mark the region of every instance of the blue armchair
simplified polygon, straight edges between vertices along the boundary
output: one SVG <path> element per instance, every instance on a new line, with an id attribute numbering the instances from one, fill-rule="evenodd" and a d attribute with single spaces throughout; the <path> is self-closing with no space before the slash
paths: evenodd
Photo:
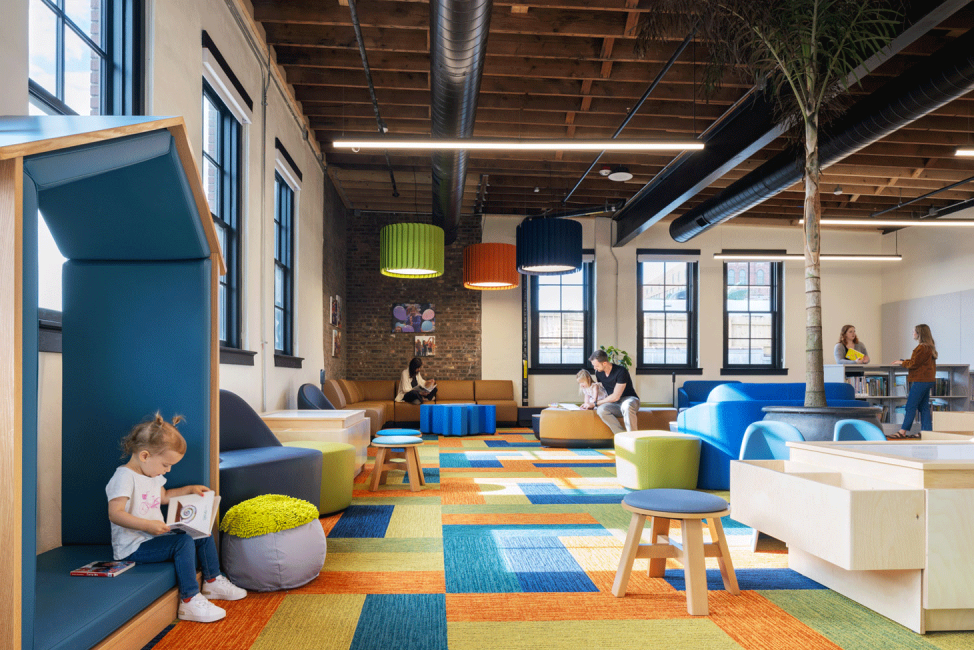
<path id="1" fill-rule="evenodd" d="M 846 419 L 835 422 L 834 431 L 834 441 L 885 441 L 886 437 L 882 429 L 872 423 L 861 420 L 850 419 Z"/>
<path id="2" fill-rule="evenodd" d="M 304 410 L 336 410 L 332 404 L 324 395 L 320 388 L 311 383 L 307 383 L 300 386 L 297 396 L 298 408 Z"/>
<path id="3" fill-rule="evenodd" d="M 264 494 L 280 494 L 306 500 L 319 507 L 322 469 L 322 453 L 317 450 L 283 446 L 259 416 L 242 398 L 226 390 L 220 390 L 220 472 L 221 514 L 240 502 Z"/>
<path id="4" fill-rule="evenodd" d="M 728 383 L 741 383 L 736 380 L 686 380 L 678 390 L 677 401 L 678 399 L 677 407 L 682 410 L 706 402 L 711 391 L 717 386 Z"/>
<path id="5" fill-rule="evenodd" d="M 729 489 L 730 475 L 730 461 L 739 457 L 744 434 L 749 425 L 764 418 L 764 406 L 801 406 L 804 401 L 804 383 L 727 383 L 713 388 L 705 403 L 694 406 L 680 413 L 678 417 L 679 432 L 695 435 L 702 440 L 698 489 L 722 490 Z M 826 400 L 830 406 L 865 406 L 865 402 L 855 400 L 852 386 L 847 383 L 825 383 Z"/>
<path id="6" fill-rule="evenodd" d="M 786 446 L 788 441 L 800 442 L 805 440 L 803 434 L 795 427 L 785 422 L 769 421 L 760 421 L 750 424 L 745 432 L 740 453 L 740 460 L 787 460 L 790 456 L 790 449 Z M 756 552 L 760 535 L 758 530 L 754 529 L 752 537 L 751 548 L 752 552 Z"/>

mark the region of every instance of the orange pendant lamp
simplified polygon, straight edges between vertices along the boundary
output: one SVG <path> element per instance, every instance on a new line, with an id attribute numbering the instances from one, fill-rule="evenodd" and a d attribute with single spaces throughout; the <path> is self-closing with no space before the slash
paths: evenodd
<path id="1" fill-rule="evenodd" d="M 516 267 L 516 246 L 512 244 L 494 243 L 483 243 L 467 246 L 464 250 L 464 264 L 463 283 L 465 288 L 476 290 L 500 290 L 513 289 L 519 287 L 519 274 Z"/>

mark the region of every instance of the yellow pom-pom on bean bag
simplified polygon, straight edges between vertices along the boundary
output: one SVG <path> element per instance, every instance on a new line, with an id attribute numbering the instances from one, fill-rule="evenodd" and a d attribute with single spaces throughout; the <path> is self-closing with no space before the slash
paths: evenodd
<path id="1" fill-rule="evenodd" d="M 220 525 L 220 530 L 242 538 L 247 538 L 286 530 L 297 527 L 317 519 L 319 515 L 318 509 L 311 502 L 287 496 L 275 494 L 268 494 L 252 498 L 233 506 L 225 515 Z"/>

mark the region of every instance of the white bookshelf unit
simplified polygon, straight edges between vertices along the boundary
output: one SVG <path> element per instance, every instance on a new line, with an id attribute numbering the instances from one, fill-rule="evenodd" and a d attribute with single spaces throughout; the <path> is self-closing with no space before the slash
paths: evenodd
<path id="1" fill-rule="evenodd" d="M 848 382 L 856 388 L 856 399 L 867 400 L 870 404 L 883 407 L 881 418 L 885 428 L 891 428 L 902 423 L 908 391 L 906 380 L 908 370 L 897 365 L 826 364 L 824 368 L 824 378 L 826 382 Z M 934 411 L 968 411 L 972 398 L 972 375 L 968 364 L 947 364 L 937 363 L 937 385 L 931 395 L 931 403 Z M 919 417 L 913 427 L 918 430 Z"/>

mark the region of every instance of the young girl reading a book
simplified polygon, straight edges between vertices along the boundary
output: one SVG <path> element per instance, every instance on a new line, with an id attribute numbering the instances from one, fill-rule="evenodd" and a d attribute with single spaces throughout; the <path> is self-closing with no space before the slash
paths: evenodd
<path id="1" fill-rule="evenodd" d="M 583 369 L 577 373 L 576 378 L 579 384 L 580 393 L 584 399 L 582 409 L 590 409 L 595 407 L 595 403 L 601 399 L 606 399 L 607 394 L 602 384 L 594 381 L 592 375 L 587 371 Z"/>
<path id="2" fill-rule="evenodd" d="M 189 535 L 170 531 L 161 512 L 160 506 L 179 496 L 202 493 L 209 489 L 204 485 L 192 485 L 167 490 L 163 487 L 166 481 L 165 474 L 182 459 L 187 447 L 185 440 L 175 427 L 183 418 L 177 415 L 169 424 L 157 413 L 153 419 L 136 425 L 120 444 L 129 457 L 128 463 L 118 468 L 106 488 L 114 558 L 139 563 L 174 562 L 180 598 L 177 614 L 179 619 L 200 622 L 213 622 L 226 617 L 225 610 L 211 603 L 209 599 L 238 600 L 246 597 L 247 591 L 234 585 L 220 573 L 218 557 L 212 535 L 194 541 Z M 196 581 L 197 558 L 204 577 L 202 594 Z"/>

